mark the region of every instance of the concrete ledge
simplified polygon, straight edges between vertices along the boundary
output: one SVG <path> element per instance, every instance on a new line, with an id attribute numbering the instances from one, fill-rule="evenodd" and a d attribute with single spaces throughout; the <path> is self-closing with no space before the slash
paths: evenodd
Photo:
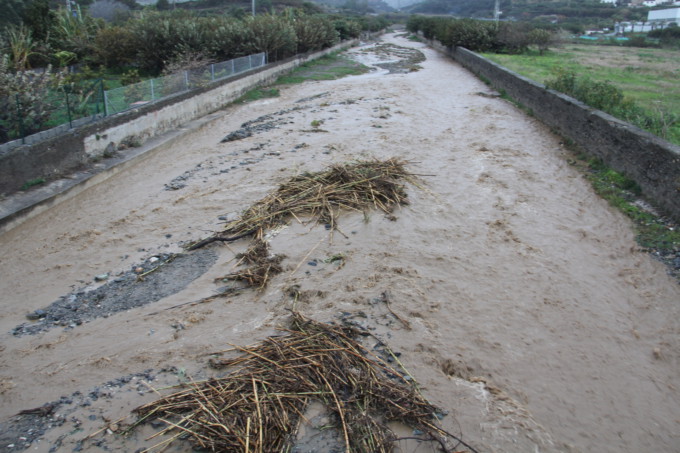
<path id="1" fill-rule="evenodd" d="M 168 148 L 180 137 L 205 125 L 221 115 L 213 114 L 255 87 L 270 83 L 304 63 L 324 56 L 330 53 L 357 45 L 359 40 L 352 40 L 316 53 L 299 56 L 245 73 L 240 76 L 170 98 L 69 130 L 64 134 L 33 145 L 25 145 L 0 155 L 0 192 L 12 193 L 0 201 L 0 234 L 17 226 L 26 220 L 66 200 L 156 153 Z M 26 181 L 41 177 L 48 179 L 48 184 L 24 192 L 17 190 Z M 141 146 L 124 149 L 111 158 L 101 158 L 106 150 L 115 150 L 131 141 L 142 142 Z"/>
<path id="2" fill-rule="evenodd" d="M 511 71 L 465 48 L 448 48 L 435 41 L 428 41 L 431 47 L 450 56 L 469 70 L 488 81 L 491 85 L 531 111 L 535 117 L 592 155 L 602 159 L 608 166 L 634 180 L 642 189 L 645 194 L 657 202 L 675 221 L 680 221 L 680 147 L 658 137 L 631 124 L 615 118 L 601 111 L 589 107 L 575 99 L 547 88 L 543 85 Z"/>

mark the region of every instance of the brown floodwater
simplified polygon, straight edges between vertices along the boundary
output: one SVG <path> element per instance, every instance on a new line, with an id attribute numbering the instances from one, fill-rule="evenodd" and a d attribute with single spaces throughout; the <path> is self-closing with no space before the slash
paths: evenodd
<path id="1" fill-rule="evenodd" d="M 285 323 L 293 302 L 283 289 L 297 284 L 306 295 L 295 308 L 320 321 L 334 321 L 344 311 L 401 353 L 401 359 L 431 401 L 450 413 L 441 423 L 482 452 L 569 452 L 680 451 L 680 286 L 666 274 L 664 267 L 637 249 L 630 222 L 595 194 L 587 181 L 568 162 L 568 153 L 558 136 L 495 93 L 458 64 L 418 43 L 391 34 L 383 40 L 422 51 L 426 57 L 421 70 L 397 74 L 382 69 L 333 81 L 311 82 L 282 88 L 280 97 L 227 107 L 216 119 L 127 170 L 0 235 L 0 420 L 78 391 L 84 393 L 120 376 L 175 366 L 177 376 L 207 376 L 206 353 L 261 341 Z M 273 252 L 285 254 L 284 269 L 263 292 L 247 292 L 197 305 L 174 306 L 215 294 L 221 284 L 213 281 L 233 270 L 235 254 L 246 249 L 246 241 L 211 246 L 218 254 L 217 263 L 183 290 L 154 303 L 88 322 L 67 331 L 61 326 L 36 335 L 12 336 L 12 328 L 26 321 L 25 316 L 77 288 L 92 285 L 94 276 L 110 272 L 112 277 L 154 254 L 180 251 L 180 242 L 198 240 L 221 228 L 223 215 L 230 219 L 298 172 L 320 170 L 336 162 L 394 157 L 410 161 L 409 169 L 423 177 L 421 187 L 407 186 L 410 204 L 395 211 L 396 221 L 376 211 L 342 215 L 335 233 L 320 225 L 292 223 L 268 236 Z M 75 443 L 155 396 L 143 386 L 135 391 L 114 389 L 87 406 L 70 409 L 66 422 L 32 445 L 31 450 L 46 451 L 60 439 L 63 451 L 71 451 Z M 274 126 L 242 140 L 220 143 L 221 138 L 262 115 L 272 115 Z M 131 451 L 154 444 L 139 435 L 123 439 L 104 433 L 110 448 Z M 366 63 L 384 62 L 385 53 L 371 53 L 371 43 L 348 53 Z M 407 328 L 378 300 L 387 290 L 393 311 L 410 323 Z M 323 260 L 340 252 L 346 257 L 344 267 Z M 166 185 L 184 175 L 182 188 L 166 191 Z M 171 373 L 151 386 L 173 385 Z M 100 450 L 88 440 L 83 450 Z"/>

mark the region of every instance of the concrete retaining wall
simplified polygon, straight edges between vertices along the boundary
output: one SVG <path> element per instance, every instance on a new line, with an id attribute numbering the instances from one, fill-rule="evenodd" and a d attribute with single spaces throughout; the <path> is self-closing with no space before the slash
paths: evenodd
<path id="1" fill-rule="evenodd" d="M 471 71 L 487 80 L 492 86 L 531 111 L 535 116 L 558 133 L 571 140 L 588 153 L 601 159 L 610 167 L 634 180 L 648 197 L 653 199 L 673 217 L 680 222 L 680 148 L 639 128 L 586 105 L 568 96 L 546 88 L 542 84 L 532 81 L 464 48 L 449 49 L 436 42 L 429 42 L 432 47 L 450 56 Z"/>
<path id="2" fill-rule="evenodd" d="M 270 83 L 304 63 L 358 44 L 357 40 L 342 43 L 332 48 L 306 55 L 302 55 L 244 73 L 233 78 L 216 82 L 205 87 L 183 93 L 128 111 L 68 130 L 58 136 L 48 137 L 39 142 L 25 145 L 0 153 L 0 194 L 9 194 L 17 191 L 27 181 L 42 178 L 48 179 L 67 174 L 86 165 L 106 152 L 141 143 L 152 137 L 173 129 L 192 120 L 221 109 L 253 88 Z"/>

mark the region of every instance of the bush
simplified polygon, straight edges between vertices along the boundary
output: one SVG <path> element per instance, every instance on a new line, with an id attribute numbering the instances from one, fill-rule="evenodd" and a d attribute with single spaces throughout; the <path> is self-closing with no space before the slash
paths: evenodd
<path id="1" fill-rule="evenodd" d="M 252 41 L 252 31 L 242 20 L 238 20 L 234 18 L 213 18 L 205 24 L 206 29 L 206 47 L 215 60 L 221 61 L 236 58 L 248 54 L 250 42 Z"/>
<path id="2" fill-rule="evenodd" d="M 132 31 L 127 28 L 114 26 L 102 29 L 98 31 L 94 41 L 94 49 L 98 62 L 108 67 L 122 67 L 130 65 L 134 62 L 138 43 Z"/>
<path id="3" fill-rule="evenodd" d="M 361 34 L 361 27 L 357 22 L 345 19 L 336 19 L 333 23 L 336 31 L 337 31 L 341 40 L 351 39 L 359 37 Z"/>
<path id="4" fill-rule="evenodd" d="M 52 71 L 51 67 L 47 67 L 42 73 L 24 71 L 14 72 L 9 71 L 9 63 L 7 58 L 3 57 L 0 61 L 0 142 L 37 132 L 43 129 L 49 120 L 52 112 L 56 109 L 54 104 L 50 102 L 50 94 L 60 86 L 63 80 L 63 73 Z"/>
<path id="5" fill-rule="evenodd" d="M 577 77 L 573 71 L 558 70 L 556 78 L 546 81 L 546 87 L 569 95 L 594 108 L 605 111 L 610 112 L 622 103 L 624 97 L 622 91 L 608 81 L 602 82 L 592 80 L 588 78 Z"/>
<path id="6" fill-rule="evenodd" d="M 538 28 L 530 31 L 527 35 L 527 37 L 529 44 L 537 46 L 537 47 L 541 56 L 548 49 L 553 40 L 553 34 L 547 30 Z"/>
<path id="7" fill-rule="evenodd" d="M 269 61 L 275 61 L 286 58 L 295 54 L 297 46 L 297 41 L 295 29 L 289 21 L 282 17 L 269 14 L 247 18 L 246 23 L 252 34 L 252 40 L 249 46 L 249 53 L 253 53 L 267 52 Z"/>
<path id="8" fill-rule="evenodd" d="M 631 123 L 656 135 L 668 139 L 672 129 L 680 120 L 678 116 L 668 112 L 660 111 L 653 112 L 641 107 L 631 100 L 625 98 L 621 90 L 608 81 L 603 82 L 593 81 L 587 78 L 579 77 L 572 71 L 559 70 L 555 78 L 547 81 L 546 87 L 559 91 L 577 99 L 591 107 L 604 111 L 618 118 Z"/>
<path id="9" fill-rule="evenodd" d="M 334 26 L 329 20 L 316 17 L 312 17 L 302 16 L 294 19 L 294 24 L 297 41 L 297 52 L 307 52 L 330 47 L 337 43 L 339 39 L 339 35 Z"/>
<path id="10" fill-rule="evenodd" d="M 545 51 L 553 39 L 553 33 L 548 30 L 541 28 L 534 29 L 523 23 L 481 21 L 472 19 L 458 19 L 416 16 L 411 16 L 407 23 L 407 29 L 413 33 L 421 31 L 426 39 L 435 39 L 448 47 L 464 47 L 472 51 L 485 52 L 521 53 L 526 51 L 530 45 L 536 45 L 541 52 Z"/>

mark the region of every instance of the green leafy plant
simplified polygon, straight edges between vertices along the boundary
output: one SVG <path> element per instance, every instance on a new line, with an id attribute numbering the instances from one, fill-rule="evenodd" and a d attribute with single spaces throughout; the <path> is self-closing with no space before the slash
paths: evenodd
<path id="1" fill-rule="evenodd" d="M 3 142 L 42 130 L 48 122 L 52 113 L 56 110 L 57 106 L 53 99 L 53 92 L 62 85 L 64 77 L 63 72 L 54 72 L 50 66 L 41 73 L 23 71 L 13 72 L 9 70 L 8 57 L 3 57 L 0 61 L 0 141 Z"/>
<path id="2" fill-rule="evenodd" d="M 27 190 L 32 187 L 44 184 L 47 181 L 43 178 L 37 178 L 27 181 L 21 186 L 20 190 L 24 191 Z"/>
<path id="3" fill-rule="evenodd" d="M 641 107 L 633 101 L 625 97 L 621 89 L 608 81 L 594 81 L 587 77 L 580 77 L 572 70 L 557 69 L 555 78 L 546 81 L 546 87 L 559 91 L 573 97 L 594 108 L 604 111 L 664 138 L 668 138 L 671 130 L 680 120 L 677 115 L 661 110 L 655 112 Z"/>

